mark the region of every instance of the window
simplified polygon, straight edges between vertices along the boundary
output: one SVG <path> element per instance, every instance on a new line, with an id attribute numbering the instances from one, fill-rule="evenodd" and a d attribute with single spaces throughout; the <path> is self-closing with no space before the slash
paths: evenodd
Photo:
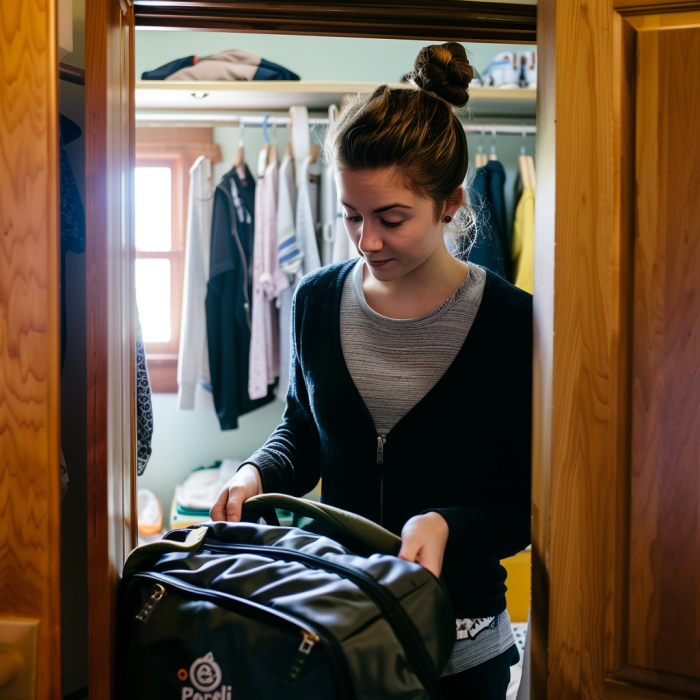
<path id="1" fill-rule="evenodd" d="M 204 155 L 214 162 L 221 161 L 220 148 L 212 142 L 212 129 L 202 128 L 143 127 L 137 129 L 135 184 L 135 237 L 136 257 L 135 264 L 136 298 L 145 346 L 151 384 L 154 392 L 177 392 L 177 366 L 182 308 L 189 170 L 198 156 Z"/>

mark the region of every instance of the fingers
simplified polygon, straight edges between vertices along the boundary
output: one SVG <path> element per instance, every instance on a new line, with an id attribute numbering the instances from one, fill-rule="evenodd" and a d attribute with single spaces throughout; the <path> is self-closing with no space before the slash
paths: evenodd
<path id="1" fill-rule="evenodd" d="M 214 521 L 226 521 L 226 508 L 229 496 L 229 490 L 226 486 L 221 492 L 216 502 L 210 511 L 210 518 Z"/>
<path id="2" fill-rule="evenodd" d="M 215 504 L 210 511 L 210 516 L 213 521 L 219 521 L 240 522 L 241 518 L 243 502 L 246 500 L 246 490 L 243 486 L 237 485 L 223 488 Z"/>

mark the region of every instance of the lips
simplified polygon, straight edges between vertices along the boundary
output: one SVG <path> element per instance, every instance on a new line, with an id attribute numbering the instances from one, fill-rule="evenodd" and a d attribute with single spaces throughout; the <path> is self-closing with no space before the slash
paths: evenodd
<path id="1" fill-rule="evenodd" d="M 391 259 L 374 261 L 372 260 L 366 259 L 368 263 L 374 267 L 380 267 L 384 266 L 390 262 L 391 262 Z"/>

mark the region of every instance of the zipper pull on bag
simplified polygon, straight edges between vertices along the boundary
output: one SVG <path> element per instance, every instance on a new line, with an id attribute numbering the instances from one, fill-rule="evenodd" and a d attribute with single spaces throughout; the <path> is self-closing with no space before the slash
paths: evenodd
<path id="1" fill-rule="evenodd" d="M 136 620 L 146 623 L 151 614 L 158 603 L 162 599 L 166 593 L 165 588 L 160 584 L 154 584 L 153 593 L 140 611 L 136 616 Z"/>

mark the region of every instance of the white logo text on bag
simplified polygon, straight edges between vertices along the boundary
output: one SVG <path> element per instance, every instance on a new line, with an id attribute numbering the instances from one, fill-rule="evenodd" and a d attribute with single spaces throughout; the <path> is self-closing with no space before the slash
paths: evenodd
<path id="1" fill-rule="evenodd" d="M 184 687 L 182 691 L 181 700 L 231 700 L 232 686 L 222 685 L 222 674 L 221 669 L 214 659 L 213 654 L 210 652 L 204 656 L 195 660 L 189 670 L 189 679 L 193 687 Z"/>

